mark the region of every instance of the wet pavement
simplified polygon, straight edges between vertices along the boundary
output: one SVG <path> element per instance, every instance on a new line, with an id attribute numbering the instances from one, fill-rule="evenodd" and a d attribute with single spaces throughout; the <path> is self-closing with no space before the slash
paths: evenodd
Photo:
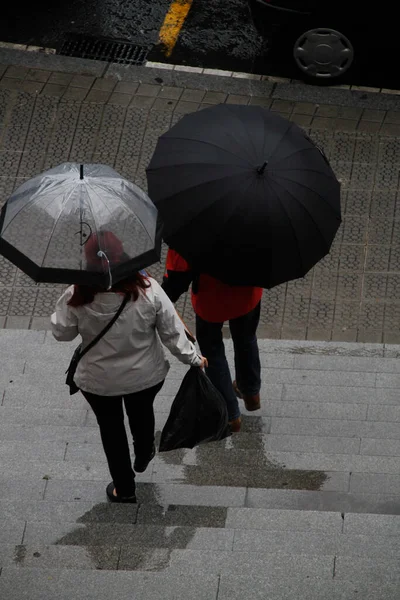
<path id="1" fill-rule="evenodd" d="M 399 236 L 400 216 L 398 208 L 399 181 L 400 96 L 333 89 L 321 89 L 268 81 L 199 75 L 173 70 L 136 68 L 19 52 L 13 55 L 33 66 L 3 66 L 0 70 L 1 125 L 0 152 L 0 182 L 1 202 L 5 201 L 17 185 L 41 171 L 66 161 L 107 163 L 140 186 L 146 187 L 145 171 L 159 136 L 186 113 L 221 102 L 259 105 L 270 108 L 303 127 L 324 150 L 342 184 L 343 222 L 329 254 L 304 278 L 264 292 L 259 337 L 397 343 L 400 339 L 398 329 L 400 270 Z M 48 318 L 61 291 L 60 285 L 36 284 L 3 258 L 0 262 L 0 325 L 9 328 L 48 328 Z M 194 320 L 190 299 L 186 294 L 179 302 L 178 308 L 189 324 Z M 161 262 L 151 267 L 150 272 L 160 280 L 163 274 L 165 248 Z M 73 74 L 78 64 L 80 69 L 100 75 L 106 70 L 106 77 Z M 9 50 L 0 50 L 0 62 L 8 60 Z M 57 72 L 43 68 L 54 64 L 66 70 Z"/>
<path id="2" fill-rule="evenodd" d="M 247 3 L 242 0 L 215 0 L 211 2 L 203 2 L 194 0 L 193 4 L 179 36 L 170 61 L 179 64 L 198 65 L 204 67 L 231 70 L 250 73 L 265 73 L 271 71 L 272 66 L 265 62 L 267 55 L 266 44 L 257 33 L 251 20 Z M 163 48 L 155 48 L 150 56 L 150 60 L 163 60 Z"/>
<path id="3" fill-rule="evenodd" d="M 19 6 L 7 5 L 6 16 L 0 23 L 0 41 L 49 47 L 59 51 L 68 34 L 75 33 L 126 41 L 152 48 L 148 60 L 233 71 L 279 76 L 296 79 L 300 76 L 290 62 L 268 52 L 267 41 L 261 38 L 254 27 L 246 0 L 213 0 L 209 3 L 198 0 L 188 1 L 190 9 L 177 38 L 172 54 L 167 57 L 164 47 L 159 43 L 160 33 L 165 17 L 172 2 L 168 0 L 158 0 L 151 2 L 144 0 L 109 0 L 93 1 L 75 0 L 60 4 L 46 0 L 25 7 L 22 12 Z M 376 52 L 372 52 L 367 66 L 361 66 L 352 72 L 351 78 L 345 83 L 396 89 L 400 86 L 397 71 L 392 67 L 393 59 L 385 56 L 377 59 Z"/>
<path id="4" fill-rule="evenodd" d="M 144 473 L 137 476 L 138 505 L 110 505 L 104 501 L 109 476 L 95 420 L 82 396 L 69 397 L 64 372 L 76 343 L 59 344 L 44 330 L 61 288 L 35 284 L 4 260 L 0 264 L 0 359 L 0 596 L 13 600 L 74 600 L 84 592 L 85 600 L 133 600 L 233 600 L 269 598 L 276 600 L 399 600 L 400 443 L 398 390 L 400 383 L 398 318 L 398 157 L 400 98 L 392 95 L 345 90 L 317 90 L 302 86 L 147 68 L 135 69 L 0 50 L 0 132 L 1 190 L 3 202 L 17 184 L 44 168 L 67 160 L 107 162 L 144 187 L 145 169 L 159 135 L 184 114 L 222 101 L 270 107 L 302 126 L 324 147 L 343 183 L 344 225 L 330 256 L 308 278 L 267 294 L 264 301 L 260 341 L 263 385 L 261 411 L 243 414 L 243 431 L 219 443 L 157 455 Z M 186 368 L 173 359 L 171 373 L 155 403 L 157 441 Z M 178 306 L 189 321 L 192 314 L 188 297 Z M 391 343 L 320 342 L 324 339 Z M 162 277 L 162 263 L 153 267 L 154 276 Z M 233 362 L 231 341 L 227 341 L 228 362 Z M 271 337 L 296 337 L 285 341 Z"/>
<path id="5" fill-rule="evenodd" d="M 0 41 L 29 44 L 60 49 L 66 33 L 80 33 L 88 35 L 109 37 L 115 39 L 123 39 L 130 42 L 148 45 L 156 43 L 158 39 L 158 33 L 170 4 L 169 0 L 157 0 L 150 2 L 146 0 L 92 0 L 72 0 L 67 3 L 55 3 L 48 0 L 42 0 L 23 12 L 16 6 L 8 5 L 6 18 L 0 26 Z M 36 25 L 32 27 L 32 17 Z"/>
<path id="6" fill-rule="evenodd" d="M 324 147 L 343 183 L 344 225 L 330 256 L 308 278 L 267 294 L 264 305 L 260 341 L 263 383 L 261 411 L 243 414 L 243 431 L 219 443 L 156 455 L 146 472 L 137 476 L 138 505 L 111 505 L 104 502 L 109 476 L 95 420 L 82 396 L 69 397 L 64 373 L 76 343 L 57 344 L 45 329 L 61 288 L 35 284 L 4 260 L 0 265 L 0 359 L 0 596 L 13 600 L 74 600 L 84 592 L 85 600 L 133 600 L 233 600 L 269 598 L 276 600 L 399 600 L 400 443 L 398 313 L 398 153 L 400 100 L 397 96 L 346 90 L 317 90 L 302 86 L 150 69 L 135 69 L 0 50 L 0 147 L 2 201 L 21 182 L 41 169 L 66 160 L 106 162 L 144 186 L 144 170 L 159 135 L 184 114 L 220 102 L 247 103 L 270 107 L 302 126 Z M 171 372 L 155 404 L 157 440 L 168 417 L 170 406 L 186 370 L 173 359 Z M 188 297 L 178 305 L 188 321 L 192 315 Z M 390 343 L 321 342 L 325 339 Z M 163 276 L 161 263 L 153 267 L 155 277 Z M 231 341 L 227 341 L 228 360 L 233 362 Z M 285 341 L 271 337 L 296 337 Z"/>
<path id="7" fill-rule="evenodd" d="M 399 347 L 381 345 L 262 341 L 263 384 L 261 413 L 244 413 L 244 431 L 218 443 L 156 455 L 146 472 L 137 476 L 137 506 L 105 503 L 105 487 L 109 479 L 97 425 L 82 396 L 69 397 L 63 374 L 75 343 L 56 343 L 47 331 L 0 331 L 0 353 L 3 357 L 1 380 L 0 433 L 0 591 L 7 599 L 72 600 L 84 588 L 87 600 L 107 600 L 112 592 L 122 599 L 177 600 L 232 600 L 264 598 L 266 589 L 274 600 L 344 599 L 397 600 L 399 591 L 398 571 L 400 519 L 398 400 L 396 391 L 400 382 Z M 155 404 L 157 441 L 185 369 L 173 358 L 170 375 Z M 227 343 L 228 357 L 232 359 L 232 345 Z"/>

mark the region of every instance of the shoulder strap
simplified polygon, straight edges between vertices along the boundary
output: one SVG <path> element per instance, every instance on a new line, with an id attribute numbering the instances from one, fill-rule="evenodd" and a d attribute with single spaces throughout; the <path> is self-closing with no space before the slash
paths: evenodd
<path id="1" fill-rule="evenodd" d="M 130 298 L 130 294 L 126 294 L 120 306 L 115 314 L 110 321 L 101 331 L 82 351 L 79 356 L 79 360 L 106 334 L 116 321 L 119 317 L 127 303 Z"/>

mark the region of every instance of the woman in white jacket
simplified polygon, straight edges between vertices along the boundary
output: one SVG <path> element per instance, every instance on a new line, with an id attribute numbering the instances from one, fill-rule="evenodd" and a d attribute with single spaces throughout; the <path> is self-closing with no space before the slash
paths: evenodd
<path id="1" fill-rule="evenodd" d="M 198 355 L 194 346 L 186 337 L 184 327 L 177 314 L 173 305 L 157 282 L 134 272 L 130 278 L 116 284 L 108 291 L 86 286 L 70 286 L 57 302 L 55 313 L 51 317 L 52 334 L 58 341 L 71 341 L 80 333 L 84 348 L 106 326 L 120 306 L 126 293 L 132 297 L 110 330 L 82 358 L 77 367 L 75 381 L 95 413 L 99 426 L 103 445 L 112 479 L 106 490 L 108 498 L 114 502 L 136 502 L 135 489 L 135 471 L 143 473 L 155 454 L 153 401 L 161 388 L 169 369 L 169 364 L 164 354 L 162 343 L 183 363 L 199 367 L 205 367 L 206 359 Z M 135 461 L 132 469 L 130 454 L 123 414 L 124 403 L 134 443 Z"/>

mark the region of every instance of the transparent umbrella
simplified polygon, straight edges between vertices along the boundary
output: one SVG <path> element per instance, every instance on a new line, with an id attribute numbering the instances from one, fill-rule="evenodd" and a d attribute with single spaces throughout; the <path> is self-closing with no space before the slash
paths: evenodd
<path id="1" fill-rule="evenodd" d="M 72 163 L 65 163 L 29 180 L 19 187 L 8 200 L 2 209 L 0 217 L 0 253 L 37 282 L 72 283 L 108 287 L 129 275 L 132 271 L 142 269 L 159 260 L 161 248 L 161 232 L 157 224 L 157 210 L 144 191 L 121 176 L 110 167 L 98 164 L 81 165 Z"/>

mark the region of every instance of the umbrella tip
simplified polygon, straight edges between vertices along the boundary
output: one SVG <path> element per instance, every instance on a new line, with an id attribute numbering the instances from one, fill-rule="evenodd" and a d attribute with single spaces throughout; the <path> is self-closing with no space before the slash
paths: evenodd
<path id="1" fill-rule="evenodd" d="M 80 166 L 80 180 L 83 180 L 84 179 L 83 168 L 84 167 L 82 163 Z"/>
<path id="2" fill-rule="evenodd" d="M 265 170 L 268 164 L 268 161 L 265 161 L 262 166 L 261 166 L 257 168 L 257 172 L 260 176 L 261 175 L 265 172 Z"/>

